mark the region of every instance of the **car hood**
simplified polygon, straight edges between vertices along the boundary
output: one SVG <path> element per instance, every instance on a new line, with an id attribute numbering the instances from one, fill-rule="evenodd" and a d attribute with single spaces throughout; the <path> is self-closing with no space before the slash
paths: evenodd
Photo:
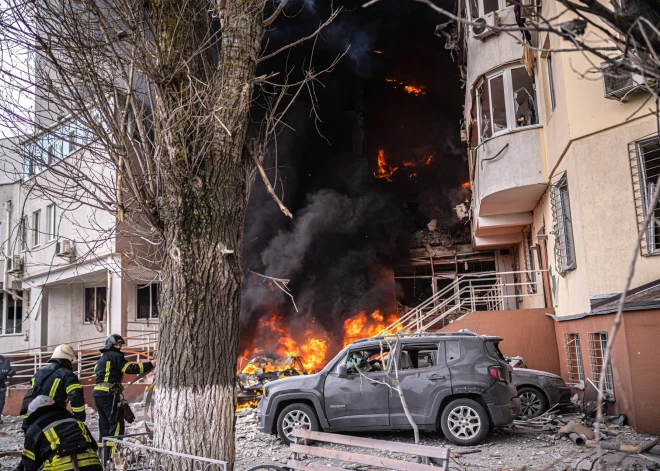
<path id="1" fill-rule="evenodd" d="M 524 368 L 513 368 L 513 376 L 521 375 L 534 376 L 544 376 L 548 377 L 561 378 L 561 377 L 555 374 L 539 370 L 530 369 Z"/>
<path id="2" fill-rule="evenodd" d="M 263 386 L 268 390 L 268 394 L 291 390 L 291 391 L 314 388 L 321 379 L 323 372 L 307 375 L 293 376 L 287 377 L 272 381 Z"/>

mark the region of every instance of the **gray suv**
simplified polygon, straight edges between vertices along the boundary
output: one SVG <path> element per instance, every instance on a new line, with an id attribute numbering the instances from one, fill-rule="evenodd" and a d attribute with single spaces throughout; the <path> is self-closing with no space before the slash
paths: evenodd
<path id="1" fill-rule="evenodd" d="M 388 387 L 395 372 L 387 372 L 389 359 L 397 358 L 398 376 L 412 416 L 419 428 L 425 430 L 442 430 L 447 439 L 455 444 L 467 446 L 479 443 L 484 439 L 490 428 L 510 424 L 520 412 L 520 400 L 511 379 L 512 369 L 497 347 L 502 338 L 476 335 L 470 332 L 454 332 L 433 334 L 402 336 L 395 338 L 370 338 L 357 341 L 346 347 L 317 374 L 286 378 L 266 384 L 258 408 L 258 430 L 265 433 L 278 434 L 284 443 L 291 443 L 293 430 L 300 426 L 313 430 L 346 431 L 402 430 L 411 428 L 397 393 Z"/>

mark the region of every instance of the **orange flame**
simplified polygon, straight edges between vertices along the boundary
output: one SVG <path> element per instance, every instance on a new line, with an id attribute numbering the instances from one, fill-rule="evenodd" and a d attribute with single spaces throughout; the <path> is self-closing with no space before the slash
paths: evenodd
<path id="1" fill-rule="evenodd" d="M 422 85 L 421 86 L 411 85 L 406 85 L 405 84 L 404 89 L 406 92 L 415 96 L 421 96 L 426 95 L 427 91 L 426 92 L 426 87 Z"/>
<path id="2" fill-rule="evenodd" d="M 417 164 L 413 161 L 403 161 L 402 164 L 405 167 L 415 167 L 416 165 Z"/>
<path id="3" fill-rule="evenodd" d="M 398 319 L 397 314 L 392 314 L 386 317 L 377 309 L 369 316 L 363 311 L 344 321 L 344 347 L 358 339 L 376 336 L 383 330 Z"/>
<path id="4" fill-rule="evenodd" d="M 435 155 L 430 155 L 429 158 L 428 156 L 424 162 L 424 165 L 428 166 L 429 165 L 432 163 L 434 156 Z"/>
<path id="5" fill-rule="evenodd" d="M 376 54 L 383 54 L 383 52 L 379 50 L 374 50 L 373 52 Z"/>
<path id="6" fill-rule="evenodd" d="M 465 182 L 461 184 L 461 186 L 463 189 L 467 189 L 471 188 L 471 185 L 469 181 L 467 182 Z"/>
<path id="7" fill-rule="evenodd" d="M 377 177 L 375 178 L 384 179 L 389 182 L 392 182 L 392 175 L 397 171 L 399 167 L 389 165 L 386 159 L 385 152 L 383 149 L 378 150 L 377 165 L 377 171 L 373 174 Z"/>
<path id="8" fill-rule="evenodd" d="M 237 413 L 242 411 L 246 409 L 252 409 L 257 407 L 259 400 L 260 399 L 253 399 L 253 400 L 237 405 L 235 412 Z"/>

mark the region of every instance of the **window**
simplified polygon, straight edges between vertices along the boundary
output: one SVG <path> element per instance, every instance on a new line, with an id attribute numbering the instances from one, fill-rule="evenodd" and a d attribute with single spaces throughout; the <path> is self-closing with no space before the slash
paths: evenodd
<path id="1" fill-rule="evenodd" d="M 471 0 L 470 5 L 472 20 L 486 15 L 492 12 L 497 11 L 518 3 L 525 5 L 529 3 L 528 0 Z"/>
<path id="2" fill-rule="evenodd" d="M 604 332 L 588 333 L 591 369 L 593 381 L 597 385 L 600 380 L 605 353 L 607 349 L 607 333 Z M 605 377 L 605 392 L 612 394 L 614 393 L 613 384 L 611 361 L 607 369 Z"/>
<path id="3" fill-rule="evenodd" d="M 48 240 L 51 241 L 55 239 L 57 230 L 56 213 L 55 204 L 47 205 L 46 211 L 47 209 L 47 228 Z"/>
<path id="4" fill-rule="evenodd" d="M 486 77 L 477 87 L 477 101 L 479 105 L 479 133 L 481 141 L 504 132 L 539 124 L 536 90 L 536 86 L 533 77 L 529 77 L 524 67 L 519 66 L 506 69 Z"/>
<path id="5" fill-rule="evenodd" d="M 0 296 L 0 312 L 3 312 L 2 305 L 5 298 L 7 301 L 7 309 L 2 322 L 2 334 L 5 335 L 17 334 L 22 332 L 22 321 L 23 311 L 22 300 L 18 298 L 14 299 L 15 298 L 8 293 L 4 296 Z M 22 298 L 24 292 L 19 290 L 16 294 Z"/>
<path id="6" fill-rule="evenodd" d="M 346 361 L 347 373 L 353 375 L 363 374 L 386 371 L 388 362 L 389 352 L 387 345 L 383 345 L 382 348 L 378 346 L 350 352 Z"/>
<path id="7" fill-rule="evenodd" d="M 422 345 L 407 345 L 402 347 L 399 357 L 398 367 L 400 370 L 419 369 L 432 367 L 440 363 L 445 363 L 444 355 L 444 351 L 441 359 L 438 354 L 439 351 L 437 344 L 424 344 Z"/>
<path id="8" fill-rule="evenodd" d="M 567 360 L 568 382 L 571 385 L 578 385 L 584 382 L 584 375 L 580 343 L 579 334 L 575 333 L 567 333 L 565 336 L 565 344 Z"/>
<path id="9" fill-rule="evenodd" d="M 20 242 L 22 251 L 26 251 L 28 247 L 27 244 L 27 235 L 28 225 L 27 216 L 24 216 L 21 220 L 21 224 L 19 230 Z"/>
<path id="10" fill-rule="evenodd" d="M 657 181 L 660 174 L 660 136 L 652 136 L 654 137 L 637 142 L 636 148 L 637 160 L 636 165 L 633 165 L 633 171 L 634 189 L 638 187 L 641 194 L 641 201 L 635 203 L 641 206 L 641 211 L 638 210 L 638 221 L 643 222 L 649 211 L 652 205 Z M 642 249 L 642 255 L 648 255 L 660 254 L 660 204 L 656 204 L 651 221 L 645 231 Z M 637 180 L 638 185 L 635 185 L 635 180 Z"/>
<path id="11" fill-rule="evenodd" d="M 39 246 L 41 242 L 41 228 L 40 224 L 41 220 L 41 211 L 40 210 L 33 212 L 32 221 L 32 246 L 35 247 Z"/>
<path id="12" fill-rule="evenodd" d="M 549 91 L 551 106 L 551 110 L 554 111 L 556 107 L 556 97 L 555 92 L 553 72 L 552 65 L 552 54 L 548 53 L 546 60 L 548 78 L 549 86 Z"/>
<path id="13" fill-rule="evenodd" d="M 107 308 L 107 291 L 106 287 L 93 287 L 89 288 L 85 288 L 84 311 L 84 323 L 90 323 L 103 322 L 106 320 Z"/>
<path id="14" fill-rule="evenodd" d="M 159 316 L 158 303 L 160 291 L 160 283 L 152 283 L 148 285 L 138 285 L 137 294 L 137 319 L 157 319 Z"/>
<path id="15" fill-rule="evenodd" d="M 445 342 L 446 356 L 447 361 L 451 361 L 459 359 L 461 355 L 460 341 L 456 340 L 449 340 Z"/>
<path id="16" fill-rule="evenodd" d="M 537 290 L 536 281 L 536 273 L 534 257 L 534 247 L 532 243 L 532 238 L 531 227 L 529 230 L 523 233 L 523 239 L 524 261 L 526 274 L 527 288 L 528 294 L 536 294 Z"/>
<path id="17" fill-rule="evenodd" d="M 574 243 L 568 186 L 567 180 L 565 172 L 551 188 L 551 200 L 553 216 L 553 233 L 555 237 L 555 254 L 558 272 L 563 276 L 570 271 L 576 268 L 575 248 Z"/>

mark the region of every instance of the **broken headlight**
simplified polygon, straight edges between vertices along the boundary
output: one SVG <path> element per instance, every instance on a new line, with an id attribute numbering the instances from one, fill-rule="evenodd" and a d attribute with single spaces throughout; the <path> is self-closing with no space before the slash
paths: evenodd
<path id="1" fill-rule="evenodd" d="M 562 378 L 550 377 L 549 376 L 548 381 L 549 383 L 555 386 L 560 387 L 565 387 L 566 385 L 565 381 Z"/>

